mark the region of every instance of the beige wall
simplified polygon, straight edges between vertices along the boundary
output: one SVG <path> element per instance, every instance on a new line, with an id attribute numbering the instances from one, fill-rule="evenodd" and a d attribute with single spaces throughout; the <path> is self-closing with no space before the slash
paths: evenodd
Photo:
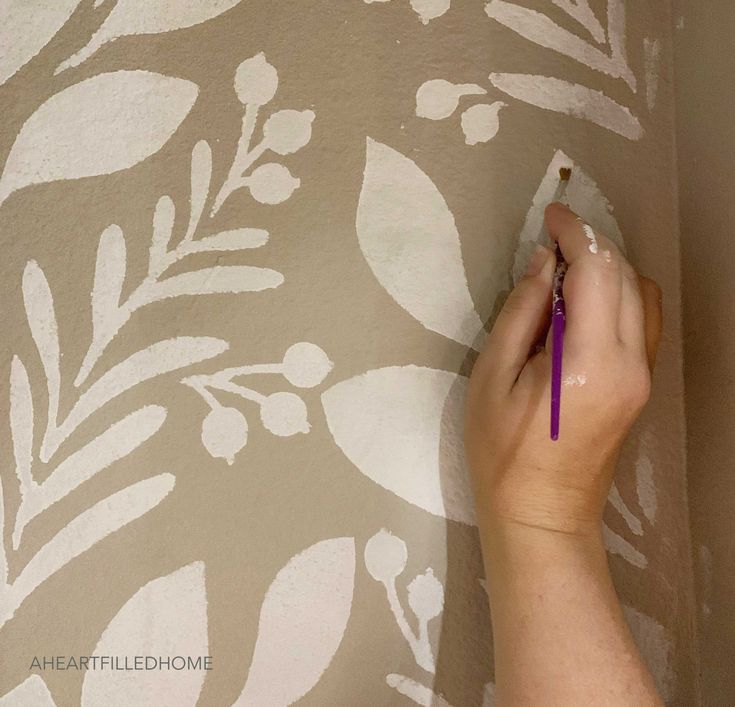
<path id="1" fill-rule="evenodd" d="M 671 707 L 696 705 L 696 664 L 686 487 L 670 3 L 660 0 L 520 1 L 442 0 L 220 0 L 156 3 L 136 1 L 28 3 L 2 23 L 13 51 L 0 55 L 0 302 L 0 455 L 7 576 L 0 575 L 0 696 L 15 690 L 15 704 L 102 707 L 136 696 L 163 707 L 255 705 L 402 707 L 441 694 L 452 707 L 492 707 L 493 658 L 481 560 L 462 452 L 462 394 L 484 326 L 509 289 L 515 255 L 539 236 L 540 212 L 555 190 L 559 166 L 575 166 L 568 194 L 571 205 L 598 230 L 623 240 L 632 262 L 664 288 L 664 333 L 651 402 L 626 445 L 605 517 L 610 566 L 631 627 Z M 215 669 L 206 674 L 29 671 L 31 656 L 108 654 L 211 653 Z"/>
<path id="2" fill-rule="evenodd" d="M 692 532 L 696 573 L 704 703 L 709 707 L 732 706 L 735 689 L 735 483 L 735 289 L 735 102 L 733 98 L 735 9 L 729 0 L 713 0 L 704 4 L 693 0 L 679 0 L 677 9 L 676 60 L 677 113 L 682 247 L 686 401 L 688 436 L 688 466 Z"/>

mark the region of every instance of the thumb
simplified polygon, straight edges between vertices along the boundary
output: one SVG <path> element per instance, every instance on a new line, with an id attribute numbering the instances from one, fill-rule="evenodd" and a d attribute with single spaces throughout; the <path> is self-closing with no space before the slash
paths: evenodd
<path id="1" fill-rule="evenodd" d="M 557 260 L 551 250 L 539 245 L 524 276 L 509 295 L 493 326 L 485 347 L 478 360 L 476 365 L 486 366 L 493 376 L 506 390 L 510 390 L 532 353 L 532 348 L 543 332 L 549 321 L 552 285 Z"/>

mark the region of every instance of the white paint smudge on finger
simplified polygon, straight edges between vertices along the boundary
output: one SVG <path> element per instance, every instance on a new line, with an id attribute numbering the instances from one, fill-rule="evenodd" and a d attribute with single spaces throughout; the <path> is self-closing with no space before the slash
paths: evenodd
<path id="1" fill-rule="evenodd" d="M 596 254 L 598 253 L 598 244 L 595 232 L 589 224 L 584 223 L 582 227 L 585 234 L 590 242 L 588 248 L 591 253 Z"/>

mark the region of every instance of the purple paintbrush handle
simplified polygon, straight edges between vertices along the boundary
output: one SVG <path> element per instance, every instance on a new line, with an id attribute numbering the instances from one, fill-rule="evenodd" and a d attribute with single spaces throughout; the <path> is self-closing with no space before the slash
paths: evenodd
<path id="1" fill-rule="evenodd" d="M 557 440 L 559 436 L 562 375 L 563 343 L 566 317 L 565 316 L 565 305 L 563 297 L 563 284 L 566 271 L 566 264 L 557 243 L 556 252 L 557 264 L 554 279 L 552 301 L 552 317 L 551 321 L 552 337 L 551 403 L 550 434 L 552 440 Z"/>

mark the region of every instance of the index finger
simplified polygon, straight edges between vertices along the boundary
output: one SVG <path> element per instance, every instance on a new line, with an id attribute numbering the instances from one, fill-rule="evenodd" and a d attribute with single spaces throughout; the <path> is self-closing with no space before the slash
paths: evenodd
<path id="1" fill-rule="evenodd" d="M 567 324 L 565 339 L 571 349 L 583 350 L 597 344 L 607 346 L 618 340 L 618 327 L 622 290 L 622 264 L 621 255 L 614 243 L 601 234 L 597 233 L 571 210 L 559 203 L 552 203 L 546 208 L 545 217 L 550 236 L 557 242 L 568 265 L 563 287 Z"/>

